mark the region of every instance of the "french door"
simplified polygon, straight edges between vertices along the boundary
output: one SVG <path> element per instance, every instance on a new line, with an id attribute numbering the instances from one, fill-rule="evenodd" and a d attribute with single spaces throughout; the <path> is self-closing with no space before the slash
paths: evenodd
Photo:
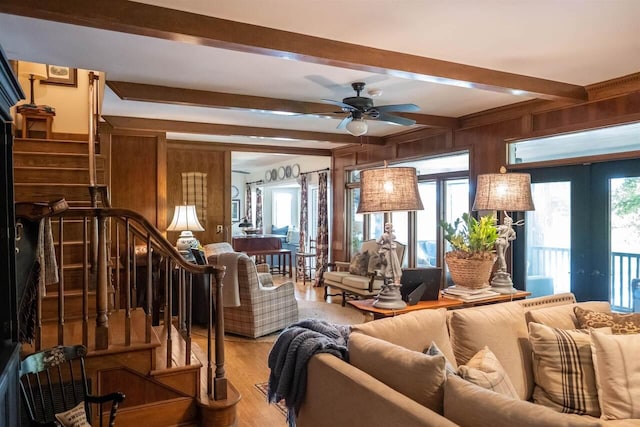
<path id="1" fill-rule="evenodd" d="M 607 300 L 618 310 L 629 311 L 633 309 L 633 280 L 640 278 L 640 159 L 528 170 L 532 180 L 532 193 L 536 210 L 524 213 L 524 229 L 517 230 L 518 238 L 514 245 L 514 278 L 535 296 L 572 291 L 578 300 Z"/>

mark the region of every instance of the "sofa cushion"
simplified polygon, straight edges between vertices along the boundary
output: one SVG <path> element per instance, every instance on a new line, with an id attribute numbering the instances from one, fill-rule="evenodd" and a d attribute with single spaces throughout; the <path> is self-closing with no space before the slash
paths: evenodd
<path id="1" fill-rule="evenodd" d="M 640 418 L 640 357 L 640 335 L 636 334 L 630 335 L 608 335 L 596 330 L 591 330 L 591 349 L 593 353 L 595 372 L 599 389 L 599 400 L 603 419 L 627 419 Z"/>
<path id="2" fill-rule="evenodd" d="M 365 276 L 357 276 L 352 274 L 344 277 L 342 280 L 342 285 L 348 286 L 352 288 L 365 290 L 369 288 L 370 278 Z M 374 280 L 372 289 L 378 290 L 381 289 L 383 282 L 382 280 Z"/>
<path id="3" fill-rule="evenodd" d="M 368 251 L 361 252 L 363 253 L 358 252 L 354 255 L 351 261 L 349 268 L 349 273 L 360 276 L 367 276 L 370 255 Z"/>
<path id="4" fill-rule="evenodd" d="M 613 334 L 636 334 L 640 333 L 640 313 L 613 313 L 609 310 L 603 311 L 594 310 L 576 306 L 574 311 L 578 324 L 580 328 L 595 328 L 610 327 Z"/>
<path id="5" fill-rule="evenodd" d="M 271 233 L 274 235 L 278 235 L 285 236 L 287 235 L 289 230 L 289 226 L 284 226 L 279 228 L 272 225 Z"/>
<path id="6" fill-rule="evenodd" d="M 511 398 L 480 387 L 457 377 L 449 376 L 444 386 L 444 416 L 455 423 L 463 427 L 528 427 L 601 426 L 600 422 L 591 418 L 568 414 L 560 414 L 548 408 L 525 401 Z"/>
<path id="7" fill-rule="evenodd" d="M 518 395 L 503 367 L 488 347 L 486 347 L 477 353 L 468 361 L 466 365 L 461 365 L 458 369 L 458 373 L 462 378 L 479 386 L 513 398 L 518 398 Z"/>
<path id="8" fill-rule="evenodd" d="M 365 372 L 413 400 L 442 415 L 443 385 L 445 378 L 445 358 L 441 356 L 431 356 L 415 351 L 360 333 L 351 333 L 348 344 L 350 364 Z"/>
<path id="9" fill-rule="evenodd" d="M 599 311 L 611 311 L 609 302 L 593 301 L 588 302 L 569 304 L 558 306 L 541 308 L 528 311 L 524 314 L 527 322 L 533 322 L 543 324 L 552 327 L 562 329 L 576 329 L 580 328 L 574 313 L 574 307 L 578 306 L 584 308 Z"/>
<path id="10" fill-rule="evenodd" d="M 530 340 L 533 352 L 533 369 L 536 386 L 533 395 L 534 402 L 552 408 L 561 412 L 591 415 L 596 417 L 600 416 L 600 410 L 595 375 L 591 353 L 591 342 L 588 330 L 566 330 L 554 328 L 531 322 L 529 326 L 530 330 Z"/>
<path id="11" fill-rule="evenodd" d="M 341 283 L 344 277 L 346 277 L 350 275 L 350 273 L 346 271 L 325 271 L 323 277 L 324 281 L 332 281 L 337 283 Z"/>
<path id="12" fill-rule="evenodd" d="M 466 364 L 475 354 L 486 346 L 490 348 L 505 369 L 520 398 L 525 400 L 529 399 L 533 390 L 533 375 L 531 369 L 531 350 L 528 338 L 528 331 L 522 306 L 515 302 L 508 302 L 488 306 L 476 307 L 459 310 L 452 310 L 447 313 L 451 342 L 457 363 L 461 365 Z"/>
<path id="13" fill-rule="evenodd" d="M 446 322 L 447 312 L 445 308 L 435 310 L 420 310 L 393 317 L 386 318 L 352 326 L 352 331 L 361 333 L 378 338 L 411 350 L 422 352 L 429 348 L 432 342 L 436 344 L 450 363 L 457 367 L 456 362 L 449 338 Z"/>

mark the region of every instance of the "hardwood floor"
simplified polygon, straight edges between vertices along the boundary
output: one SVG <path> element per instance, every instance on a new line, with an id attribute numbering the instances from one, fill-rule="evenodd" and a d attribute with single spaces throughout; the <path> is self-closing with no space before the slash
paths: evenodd
<path id="1" fill-rule="evenodd" d="M 225 340 L 225 365 L 227 377 L 241 393 L 242 398 L 238 406 L 238 418 L 240 427 L 286 426 L 286 418 L 275 405 L 268 404 L 264 395 L 254 385 L 269 380 L 268 355 L 273 344 L 272 342 L 262 342 L 249 339 L 239 339 L 233 338 Z M 322 301 L 323 297 L 323 287 L 313 287 L 307 282 L 306 288 L 300 281 L 296 286 L 296 296 L 297 300 Z M 201 348 L 206 348 L 206 338 L 194 334 L 193 339 Z M 283 281 L 276 276 L 274 282 Z"/>

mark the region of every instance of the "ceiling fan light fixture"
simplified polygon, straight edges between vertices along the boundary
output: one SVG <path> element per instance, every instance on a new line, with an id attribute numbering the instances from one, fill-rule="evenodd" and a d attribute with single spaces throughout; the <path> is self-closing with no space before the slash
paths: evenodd
<path id="1" fill-rule="evenodd" d="M 366 133 L 368 129 L 368 125 L 364 119 L 360 118 L 361 119 L 354 119 L 349 122 L 346 126 L 347 131 L 354 136 L 360 136 Z"/>

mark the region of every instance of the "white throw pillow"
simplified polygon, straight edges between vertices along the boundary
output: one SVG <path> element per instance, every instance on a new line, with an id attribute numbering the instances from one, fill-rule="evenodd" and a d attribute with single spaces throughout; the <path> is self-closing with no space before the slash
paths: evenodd
<path id="1" fill-rule="evenodd" d="M 602 418 L 606 420 L 623 419 L 635 419 L 640 418 L 640 334 L 622 335 L 608 335 L 595 330 L 591 330 L 591 349 L 593 356 L 596 378 L 598 386 L 599 401 L 602 412 Z"/>
<path id="2" fill-rule="evenodd" d="M 529 338 L 533 352 L 533 369 L 535 384 L 533 399 L 535 403 L 550 407 L 560 412 L 599 417 L 600 413 L 593 361 L 591 355 L 591 339 L 587 330 L 567 330 L 550 327 L 533 322 L 529 324 L 530 334 Z"/>
<path id="3" fill-rule="evenodd" d="M 463 365 L 458 368 L 458 374 L 464 379 L 486 389 L 491 390 L 515 399 L 519 399 L 518 393 L 509 378 L 505 370 L 496 357 L 487 346 L 481 350 L 468 361 L 466 365 Z"/>
<path id="4" fill-rule="evenodd" d="M 55 417 L 59 423 L 61 423 L 63 427 L 91 427 L 87 419 L 85 410 L 85 406 L 84 402 L 81 402 L 73 408 L 67 411 L 60 413 L 55 414 Z"/>

